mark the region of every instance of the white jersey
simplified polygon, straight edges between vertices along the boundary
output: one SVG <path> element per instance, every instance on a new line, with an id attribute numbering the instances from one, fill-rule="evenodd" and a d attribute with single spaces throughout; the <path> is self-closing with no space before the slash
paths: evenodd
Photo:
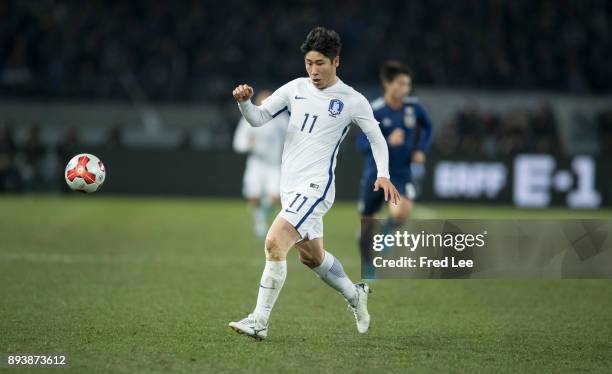
<path id="1" fill-rule="evenodd" d="M 290 115 L 289 122 L 282 155 L 280 193 L 282 208 L 279 215 L 291 224 L 299 233 L 303 239 L 313 239 L 323 236 L 323 217 L 331 207 L 335 198 L 334 172 L 338 150 L 341 142 L 347 134 L 351 123 L 357 124 L 368 138 L 377 167 L 378 177 L 389 178 L 388 165 L 388 148 L 368 101 L 360 94 L 339 79 L 334 85 L 321 90 L 315 87 L 308 78 L 298 78 L 282 86 L 263 102 L 260 107 L 253 105 L 249 99 L 238 103 L 240 110 L 252 126 L 261 126 L 287 111 Z"/>
<path id="2" fill-rule="evenodd" d="M 263 102 L 261 107 L 274 117 L 285 111 L 291 113 L 282 155 L 281 174 L 281 193 L 302 192 L 309 195 L 319 196 L 319 199 L 333 202 L 335 197 L 334 173 L 336 158 L 340 144 L 347 134 L 351 123 L 355 123 L 367 133 L 380 132 L 377 121 L 374 117 L 369 103 L 365 97 L 339 79 L 334 85 L 321 90 L 315 87 L 309 78 L 298 78 L 282 86 Z M 388 177 L 388 166 L 384 165 L 383 171 L 379 169 L 379 176 Z"/>

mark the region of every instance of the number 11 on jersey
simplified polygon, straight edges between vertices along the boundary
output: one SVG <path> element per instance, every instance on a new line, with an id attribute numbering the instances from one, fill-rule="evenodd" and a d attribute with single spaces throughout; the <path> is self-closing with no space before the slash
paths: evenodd
<path id="1" fill-rule="evenodd" d="M 305 128 L 307 124 L 310 115 L 309 113 L 305 113 L 304 115 L 305 117 L 301 128 L 300 131 L 304 131 Z M 308 131 L 308 133 L 311 133 L 317 120 L 318 116 L 319 115 L 313 115 L 312 117 L 312 121 L 310 127 Z"/>

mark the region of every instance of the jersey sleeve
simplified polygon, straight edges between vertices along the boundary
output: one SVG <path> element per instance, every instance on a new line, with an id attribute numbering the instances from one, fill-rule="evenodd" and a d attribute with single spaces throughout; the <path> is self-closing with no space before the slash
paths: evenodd
<path id="1" fill-rule="evenodd" d="M 277 116 L 287 110 L 291 110 L 290 106 L 291 102 L 290 98 L 297 80 L 297 79 L 287 83 L 279 88 L 271 95 L 263 101 L 261 107 L 269 113 L 273 118 Z"/>
<path id="2" fill-rule="evenodd" d="M 431 143 L 433 127 L 431 120 L 428 114 L 423 107 L 419 104 L 415 105 L 416 109 L 417 118 L 417 122 L 421 129 L 420 138 L 418 144 L 418 149 L 426 153 Z"/>
<path id="3" fill-rule="evenodd" d="M 387 144 L 379 126 L 379 122 L 375 119 L 372 108 L 367 100 L 359 93 L 352 107 L 351 120 L 362 130 L 370 144 L 372 152 L 377 168 L 377 177 L 389 178 L 389 157 Z"/>
<path id="4" fill-rule="evenodd" d="M 278 89 L 270 96 L 264 100 L 260 106 L 253 105 L 250 99 L 238 103 L 239 109 L 250 125 L 258 127 L 263 125 L 280 114 L 290 109 L 290 96 L 293 91 L 293 87 L 299 78 L 284 85 Z"/>
<path id="5" fill-rule="evenodd" d="M 267 110 L 263 109 L 261 106 L 257 106 L 252 103 L 250 99 L 237 103 L 240 111 L 246 120 L 251 126 L 258 127 L 263 125 L 269 122 L 273 117 L 269 114 Z"/>
<path id="6" fill-rule="evenodd" d="M 357 137 L 357 144 L 356 142 L 357 150 L 367 155 L 370 151 L 370 145 L 366 136 L 363 132 L 364 131 L 359 131 L 359 133 Z"/>

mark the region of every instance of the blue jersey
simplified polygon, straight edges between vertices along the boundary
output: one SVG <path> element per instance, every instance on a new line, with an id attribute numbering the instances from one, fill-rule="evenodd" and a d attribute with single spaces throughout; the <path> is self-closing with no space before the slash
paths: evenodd
<path id="1" fill-rule="evenodd" d="M 398 128 L 404 130 L 404 143 L 395 147 L 388 144 L 389 152 L 389 171 L 392 178 L 397 177 L 404 178 L 409 180 L 411 176 L 410 168 L 412 156 L 415 149 L 426 152 L 430 146 L 432 131 L 432 124 L 428 115 L 416 98 L 412 97 L 405 98 L 402 107 L 398 109 L 393 109 L 388 106 L 382 97 L 371 102 L 375 118 L 379 121 L 383 135 L 387 140 L 392 131 Z M 361 131 L 358 138 L 358 149 L 365 154 L 364 176 L 376 176 L 376 167 L 369 144 L 365 135 Z M 420 128 L 418 143 L 414 144 L 417 133 L 417 128 Z"/>

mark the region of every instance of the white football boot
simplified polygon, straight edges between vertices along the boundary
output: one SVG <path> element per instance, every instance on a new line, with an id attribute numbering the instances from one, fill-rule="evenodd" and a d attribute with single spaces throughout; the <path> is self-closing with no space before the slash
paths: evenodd
<path id="1" fill-rule="evenodd" d="M 369 328 L 370 322 L 370 316 L 367 308 L 368 294 L 371 293 L 371 289 L 369 287 L 366 283 L 356 283 L 355 287 L 357 291 L 357 302 L 356 306 L 349 305 L 349 307 L 352 311 L 355 317 L 358 332 L 363 334 L 367 332 Z"/>
<path id="2" fill-rule="evenodd" d="M 257 340 L 264 340 L 267 336 L 268 325 L 264 325 L 255 318 L 254 314 L 251 313 L 245 318 L 237 322 L 230 322 L 228 326 L 235 331 L 240 334 L 245 334 Z"/>

